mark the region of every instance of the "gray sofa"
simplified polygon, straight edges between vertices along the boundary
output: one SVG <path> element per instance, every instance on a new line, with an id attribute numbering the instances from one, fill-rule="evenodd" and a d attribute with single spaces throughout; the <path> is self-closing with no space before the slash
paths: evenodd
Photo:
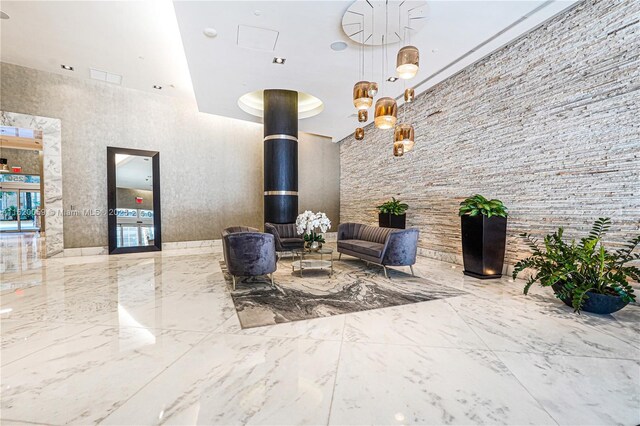
<path id="1" fill-rule="evenodd" d="M 299 234 L 298 236 L 295 223 L 285 224 L 275 224 L 266 222 L 265 225 L 265 232 L 273 235 L 275 239 L 275 245 L 276 251 L 280 253 L 285 252 L 290 252 L 296 249 L 302 249 L 304 246 L 304 240 Z"/>
<path id="2" fill-rule="evenodd" d="M 241 276 L 249 276 L 270 275 L 272 287 L 274 285 L 273 278 L 273 273 L 277 268 L 276 260 L 275 243 L 273 235 L 259 232 L 256 228 L 235 226 L 227 228 L 222 231 L 223 249 L 224 257 L 227 268 L 232 278 L 234 291 L 236 284 L 236 277 Z"/>
<path id="3" fill-rule="evenodd" d="M 340 259 L 343 253 L 382 266 L 386 277 L 388 278 L 386 266 L 409 266 L 413 275 L 413 265 L 416 261 L 419 230 L 415 228 L 406 229 L 384 228 L 355 223 L 345 223 L 338 226 L 337 247 Z"/>

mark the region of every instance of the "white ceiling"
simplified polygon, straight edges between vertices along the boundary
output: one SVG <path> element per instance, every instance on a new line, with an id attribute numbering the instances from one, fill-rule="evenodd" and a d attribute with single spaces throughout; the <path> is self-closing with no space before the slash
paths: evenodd
<path id="1" fill-rule="evenodd" d="M 153 175 L 151 158 L 142 156 L 116 154 L 116 187 L 125 188 L 149 190 L 153 190 Z"/>
<path id="2" fill-rule="evenodd" d="M 346 36 L 341 27 L 342 17 L 352 1 L 258 1 L 224 2 L 175 1 L 174 5 L 197 100 L 200 111 L 247 120 L 257 120 L 237 107 L 237 99 L 245 93 L 266 88 L 281 88 L 302 91 L 320 98 L 325 104 L 323 112 L 317 116 L 300 121 L 300 130 L 330 136 L 337 141 L 353 132 L 357 126 L 352 99 L 353 84 L 360 79 L 358 72 L 359 47 Z M 462 57 L 460 62 L 418 87 L 416 92 L 420 93 L 445 77 L 456 72 L 571 5 L 572 1 L 428 1 L 429 11 L 425 27 L 410 39 L 421 51 L 420 72 L 409 84 L 417 84 Z M 275 51 L 242 48 L 236 45 L 238 24 L 279 31 Z M 376 61 L 372 69 L 370 61 L 371 49 L 366 54 L 367 69 L 374 71 L 374 79 L 380 83 L 382 70 L 380 47 L 375 50 Z M 388 85 L 379 95 L 399 96 L 404 91 L 403 80 Z M 400 45 L 389 46 L 387 77 L 395 74 L 395 56 Z M 349 46 L 346 50 L 337 52 L 330 49 L 330 43 L 344 40 Z M 214 27 L 219 35 L 211 40 L 201 33 L 205 27 Z M 272 64 L 274 56 L 286 57 L 285 65 Z M 478 47 L 506 29 L 504 33 L 482 47 Z M 370 71 L 365 74 L 366 80 L 371 78 Z"/>
<path id="3" fill-rule="evenodd" d="M 0 20 L 0 57 L 2 61 L 73 77 L 89 79 L 90 68 L 122 75 L 122 86 L 158 94 L 193 98 L 193 90 L 171 0 L 122 1 L 13 1 L 1 0 L 0 9 L 10 15 L 10 20 Z M 75 71 L 61 70 L 61 64 L 73 66 Z M 153 85 L 163 86 L 162 90 L 153 89 Z"/>
<path id="4" fill-rule="evenodd" d="M 90 68 L 122 75 L 122 86 L 170 96 L 195 97 L 200 111 L 250 121 L 261 121 L 238 108 L 237 99 L 246 93 L 266 88 L 281 88 L 302 91 L 320 98 L 324 103 L 324 110 L 317 116 L 300 121 L 300 130 L 329 136 L 338 141 L 353 131 L 357 125 L 351 97 L 353 85 L 359 78 L 357 68 L 359 49 L 341 30 L 342 16 L 352 1 L 175 1 L 165 0 L 106 2 L 73 1 L 69 2 L 3 1 L 0 6 L 12 19 L 0 21 L 0 57 L 2 61 L 80 78 L 88 78 Z M 529 0 L 477 1 L 428 1 L 429 14 L 425 27 L 410 39 L 421 51 L 420 72 L 409 84 L 418 85 L 415 92 L 420 93 L 572 5 L 576 0 L 555 1 Z M 275 51 L 237 47 L 237 31 L 239 24 L 279 31 Z M 400 96 L 404 89 L 402 80 L 387 85 L 380 95 Z M 393 45 L 389 50 L 387 77 L 394 74 L 396 50 L 400 45 Z M 379 82 L 381 72 L 380 51 L 375 50 L 374 79 Z M 328 47 L 334 41 L 346 41 L 350 47 L 337 53 Z M 205 27 L 216 28 L 218 36 L 208 39 L 202 32 Z M 370 49 L 366 57 L 366 80 L 371 78 Z M 272 64 L 273 56 L 286 57 L 285 65 Z M 73 65 L 75 72 L 61 70 L 60 64 Z M 154 90 L 152 85 L 162 85 L 162 91 Z"/>

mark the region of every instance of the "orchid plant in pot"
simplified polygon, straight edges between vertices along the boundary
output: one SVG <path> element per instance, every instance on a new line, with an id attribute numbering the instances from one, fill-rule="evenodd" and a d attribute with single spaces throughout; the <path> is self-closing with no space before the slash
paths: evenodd
<path id="1" fill-rule="evenodd" d="M 307 210 L 297 216 L 296 222 L 297 234 L 302 234 L 307 248 L 311 250 L 319 250 L 325 242 L 325 240 L 322 234 L 331 228 L 331 222 L 324 212 L 319 212 L 315 213 Z"/>

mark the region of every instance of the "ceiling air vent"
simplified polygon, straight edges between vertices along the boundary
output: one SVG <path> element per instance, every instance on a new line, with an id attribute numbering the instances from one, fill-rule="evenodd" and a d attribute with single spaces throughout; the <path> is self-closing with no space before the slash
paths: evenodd
<path id="1" fill-rule="evenodd" d="M 237 38 L 237 44 L 239 47 L 267 51 L 275 51 L 276 46 L 279 35 L 278 31 L 262 28 L 244 25 L 238 25 Z"/>
<path id="2" fill-rule="evenodd" d="M 122 80 L 122 76 L 117 74 L 107 72 L 94 69 L 90 69 L 90 77 L 96 80 L 110 83 L 120 85 Z"/>

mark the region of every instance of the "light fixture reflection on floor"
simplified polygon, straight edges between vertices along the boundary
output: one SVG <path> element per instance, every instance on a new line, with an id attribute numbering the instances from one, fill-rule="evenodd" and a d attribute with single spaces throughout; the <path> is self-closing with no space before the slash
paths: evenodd
<path id="1" fill-rule="evenodd" d="M 366 81 L 360 81 L 354 85 L 353 92 L 353 102 L 355 107 L 359 110 L 365 110 L 369 108 L 373 103 L 373 98 L 368 94 L 370 83 Z"/>
<path id="2" fill-rule="evenodd" d="M 390 129 L 394 127 L 397 121 L 397 104 L 394 98 L 388 97 L 384 97 L 377 100 L 375 107 L 375 115 L 374 122 L 376 127 L 380 129 Z"/>
<path id="3" fill-rule="evenodd" d="M 397 65 L 396 69 L 400 78 L 404 79 L 408 79 L 412 78 L 417 74 L 419 67 L 419 51 L 417 47 L 413 46 L 405 46 L 398 51 L 397 58 Z"/>

